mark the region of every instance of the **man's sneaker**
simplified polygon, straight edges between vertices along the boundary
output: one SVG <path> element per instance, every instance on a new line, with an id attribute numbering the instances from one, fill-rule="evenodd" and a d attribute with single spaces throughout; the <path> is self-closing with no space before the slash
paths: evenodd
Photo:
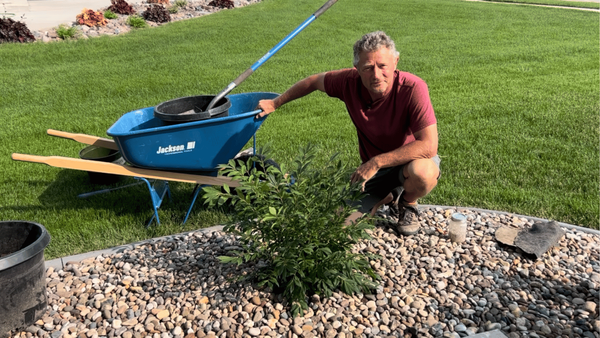
<path id="1" fill-rule="evenodd" d="M 398 220 L 400 216 L 400 209 L 398 205 L 398 201 L 397 199 L 385 205 L 389 206 L 388 207 L 388 215 L 395 220 Z"/>
<path id="2" fill-rule="evenodd" d="M 400 210 L 397 203 L 397 197 L 396 199 L 384 205 L 384 207 L 379 209 L 375 215 L 380 218 L 376 222 L 376 226 L 379 226 L 391 229 L 394 229 L 397 225 L 400 214 Z"/>
<path id="3" fill-rule="evenodd" d="M 398 204 L 400 208 L 398 221 L 396 229 L 399 234 L 404 236 L 413 235 L 419 232 L 420 226 L 418 217 L 419 215 L 418 204 L 412 204 L 402 203 L 401 199 Z"/>

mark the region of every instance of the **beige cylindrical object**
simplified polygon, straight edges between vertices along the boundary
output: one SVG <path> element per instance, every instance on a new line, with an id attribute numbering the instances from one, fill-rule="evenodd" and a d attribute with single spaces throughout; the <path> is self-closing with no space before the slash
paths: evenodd
<path id="1" fill-rule="evenodd" d="M 466 239 L 467 227 L 467 223 L 466 216 L 460 213 L 452 214 L 448 229 L 449 229 L 449 236 L 451 241 L 457 243 L 463 243 Z"/>

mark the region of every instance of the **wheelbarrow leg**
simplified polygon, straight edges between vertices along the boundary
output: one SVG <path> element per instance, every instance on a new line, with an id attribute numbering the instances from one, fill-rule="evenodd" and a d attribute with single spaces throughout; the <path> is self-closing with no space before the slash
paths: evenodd
<path id="1" fill-rule="evenodd" d="M 191 203 L 183 221 L 182 226 L 186 223 L 188 219 L 196 200 L 199 193 L 202 189 L 204 187 L 208 185 L 204 185 L 196 184 L 196 185 L 193 192 L 193 197 Z"/>
<path id="2" fill-rule="evenodd" d="M 135 182 L 137 183 L 128 184 L 123 186 L 119 186 L 114 188 L 109 188 L 95 191 L 86 193 L 79 194 L 77 197 L 80 198 L 86 198 L 99 194 L 106 193 L 126 188 L 138 185 L 144 184 L 144 182 Z"/>
<path id="3" fill-rule="evenodd" d="M 186 223 L 192 210 L 199 193 L 202 189 L 204 187 L 209 185 L 204 185 L 196 184 L 195 188 L 194 188 L 192 200 L 189 208 L 185 216 L 182 226 Z M 253 142 L 252 155 L 256 155 L 256 133 L 254 133 L 253 138 Z M 253 161 L 253 166 L 257 165 Z"/>
<path id="4" fill-rule="evenodd" d="M 146 226 L 147 229 L 156 217 L 157 225 L 160 225 L 160 222 L 158 214 L 158 209 L 162 203 L 166 194 L 171 200 L 171 196 L 168 183 L 167 181 L 157 180 L 152 184 L 145 178 L 139 177 L 135 178 L 144 181 L 147 185 L 151 196 L 153 209 L 153 215 L 150 219 Z"/>

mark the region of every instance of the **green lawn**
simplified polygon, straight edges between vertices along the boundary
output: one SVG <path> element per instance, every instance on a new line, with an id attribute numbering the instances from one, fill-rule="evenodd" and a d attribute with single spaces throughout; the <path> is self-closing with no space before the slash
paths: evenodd
<path id="1" fill-rule="evenodd" d="M 375 2 L 344 0 L 334 5 L 232 92 L 283 91 L 302 77 L 315 73 L 352 65 L 352 44 L 365 32 L 382 29 L 395 39 L 401 56 L 398 68 L 418 75 L 428 83 L 439 126 L 443 176 L 437 188 L 420 203 L 467 206 L 506 211 L 599 228 L 599 26 L 597 13 L 549 8 L 444 0 L 383 0 Z M 202 207 L 199 201 L 185 227 L 179 226 L 190 203 L 193 184 L 172 183 L 173 202 L 165 201 L 159 212 L 162 226 L 145 229 L 143 225 L 151 215 L 150 197 L 144 185 L 83 199 L 76 195 L 102 188 L 89 183 L 86 172 L 54 168 L 39 164 L 11 161 L 11 152 L 76 157 L 83 144 L 46 135 L 47 128 L 106 137 L 106 131 L 123 113 L 178 97 L 219 92 L 323 4 L 321 0 L 267 0 L 259 4 L 154 28 L 135 31 L 123 36 L 46 44 L 0 45 L 0 115 L 5 123 L 0 132 L 4 145 L 0 151 L 0 220 L 31 220 L 45 225 L 53 239 L 45 254 L 50 258 L 113 246 L 147 238 L 215 225 L 227 220 L 226 212 Z M 281 163 L 290 163 L 300 145 L 314 141 L 323 148 L 322 161 L 335 151 L 352 164 L 359 165 L 356 135 L 342 103 L 319 93 L 284 106 L 267 119 L 258 133 L 258 144 L 271 144 L 274 158 Z M 127 177 L 121 184 L 135 181 Z"/>

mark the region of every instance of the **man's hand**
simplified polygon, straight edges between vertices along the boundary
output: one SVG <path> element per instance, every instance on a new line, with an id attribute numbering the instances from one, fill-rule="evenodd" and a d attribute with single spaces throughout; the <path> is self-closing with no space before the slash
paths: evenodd
<path id="1" fill-rule="evenodd" d="M 353 184 L 362 181 L 362 186 L 361 191 L 365 192 L 364 191 L 366 182 L 371 178 L 378 172 L 379 168 L 373 160 L 369 160 L 358 167 L 351 177 L 351 183 Z"/>
<path id="2" fill-rule="evenodd" d="M 321 73 L 319 74 L 315 74 L 299 81 L 287 90 L 284 93 L 273 100 L 260 100 L 256 108 L 264 111 L 256 115 L 256 118 L 261 118 L 271 113 L 286 103 L 305 96 L 317 90 L 325 92 L 324 80 L 326 73 Z"/>
<path id="3" fill-rule="evenodd" d="M 257 119 L 267 115 L 271 113 L 277 109 L 277 104 L 276 106 L 275 100 L 260 100 L 257 106 L 257 109 L 261 109 L 263 111 L 255 116 Z"/>

